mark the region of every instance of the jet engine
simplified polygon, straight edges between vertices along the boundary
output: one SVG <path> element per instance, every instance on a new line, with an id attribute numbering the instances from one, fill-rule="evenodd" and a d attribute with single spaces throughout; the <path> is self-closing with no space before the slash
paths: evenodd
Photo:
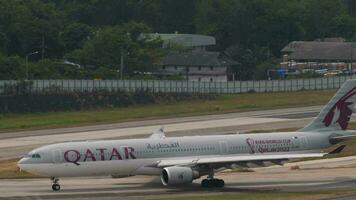
<path id="1" fill-rule="evenodd" d="M 167 167 L 162 170 L 161 179 L 161 181 L 164 186 L 171 185 L 181 184 L 190 183 L 195 179 L 200 177 L 199 174 L 199 172 L 195 171 L 188 167 L 178 167 L 175 166 L 171 167 Z"/>

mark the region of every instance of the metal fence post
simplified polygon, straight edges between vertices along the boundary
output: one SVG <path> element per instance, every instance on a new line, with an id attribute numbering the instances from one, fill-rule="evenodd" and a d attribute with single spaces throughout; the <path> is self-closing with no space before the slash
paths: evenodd
<path id="1" fill-rule="evenodd" d="M 239 85 L 240 89 L 239 93 L 242 93 L 242 81 L 239 81 Z"/>
<path id="2" fill-rule="evenodd" d="M 297 86 L 295 91 L 299 91 L 299 82 L 297 78 Z"/>
<path id="3" fill-rule="evenodd" d="M 327 85 L 326 89 L 330 88 L 329 87 L 329 78 L 326 78 L 327 83 L 325 84 Z"/>
<path id="4" fill-rule="evenodd" d="M 152 91 L 154 94 L 156 90 L 155 89 L 155 80 L 152 80 Z"/>
<path id="5" fill-rule="evenodd" d="M 314 90 L 318 89 L 316 88 L 317 82 L 315 78 L 314 81 Z"/>

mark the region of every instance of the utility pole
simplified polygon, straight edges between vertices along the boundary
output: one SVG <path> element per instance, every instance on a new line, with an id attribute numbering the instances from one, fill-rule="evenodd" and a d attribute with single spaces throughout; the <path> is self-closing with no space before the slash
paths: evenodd
<path id="1" fill-rule="evenodd" d="M 42 37 L 41 50 L 42 48 L 41 53 L 41 59 L 43 60 L 44 59 L 45 51 L 45 38 L 43 33 Z"/>
<path id="2" fill-rule="evenodd" d="M 124 64 L 123 49 L 121 49 L 120 65 L 120 77 L 121 81 L 123 78 L 123 74 Z"/>
<path id="3" fill-rule="evenodd" d="M 26 64 L 25 62 L 26 68 L 26 79 L 24 80 L 28 80 L 29 76 L 28 67 L 28 60 L 29 56 L 40 53 L 37 51 L 34 52 L 26 54 Z"/>

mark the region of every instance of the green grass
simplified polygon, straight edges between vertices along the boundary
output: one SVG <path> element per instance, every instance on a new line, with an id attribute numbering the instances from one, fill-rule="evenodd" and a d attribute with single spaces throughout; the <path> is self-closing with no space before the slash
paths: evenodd
<path id="1" fill-rule="evenodd" d="M 10 160 L 2 161 L 0 163 L 0 179 L 15 178 L 32 178 L 37 177 L 29 173 L 22 171 L 21 171 L 18 169 L 16 164 L 18 160 L 16 159 L 12 159 L 14 160 Z"/>
<path id="2" fill-rule="evenodd" d="M 240 194 L 205 196 L 184 197 L 170 198 L 159 198 L 159 200 L 235 200 L 239 199 L 248 200 L 286 200 L 284 199 L 293 200 L 301 200 L 299 199 L 308 200 L 314 200 L 329 199 L 334 198 L 351 196 L 356 195 L 356 191 L 353 189 L 333 189 L 335 190 L 322 191 L 304 192 L 306 191 L 300 192 L 290 192 L 268 191 L 256 191 L 249 193 L 245 192 Z"/>
<path id="3" fill-rule="evenodd" d="M 336 92 L 333 90 L 324 90 L 322 91 L 306 91 L 282 93 L 253 93 L 233 95 L 226 95 L 218 97 L 216 100 L 198 100 L 186 102 L 180 102 L 165 104 L 160 104 L 141 106 L 132 106 L 124 108 L 111 108 L 96 110 L 61 112 L 39 113 L 19 114 L 0 114 L 0 131 L 40 129 L 79 126 L 93 124 L 111 123 L 137 120 L 142 119 L 154 119 L 167 117 L 188 116 L 197 115 L 248 111 L 280 108 L 308 106 L 325 104 L 332 96 Z"/>

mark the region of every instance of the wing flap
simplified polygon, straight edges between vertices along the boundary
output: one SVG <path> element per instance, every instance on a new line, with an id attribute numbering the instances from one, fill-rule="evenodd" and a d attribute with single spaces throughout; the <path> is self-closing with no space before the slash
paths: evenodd
<path id="1" fill-rule="evenodd" d="M 196 165 L 198 160 L 196 159 L 180 159 L 176 160 L 161 160 L 157 165 L 157 167 L 161 167 L 174 166 L 187 166 Z"/>
<path id="2" fill-rule="evenodd" d="M 285 154 L 263 155 L 240 155 L 232 156 L 234 155 L 227 156 L 223 156 L 217 155 L 214 157 L 187 158 L 182 159 L 162 160 L 161 161 L 157 163 L 156 167 L 180 166 L 187 166 L 205 164 L 229 163 L 245 162 L 268 161 L 275 161 L 301 158 L 305 158 L 322 157 L 328 153 L 306 153 L 304 154 Z"/>
<path id="3" fill-rule="evenodd" d="M 291 154 L 271 155 L 258 155 L 230 156 L 226 157 L 206 158 L 201 159 L 196 163 L 199 164 L 204 164 L 223 163 L 244 162 L 263 161 L 269 161 L 285 159 L 309 158 L 314 157 L 322 157 L 326 154 L 324 153 L 312 153 L 314 154 L 308 153 L 310 154 Z"/>

